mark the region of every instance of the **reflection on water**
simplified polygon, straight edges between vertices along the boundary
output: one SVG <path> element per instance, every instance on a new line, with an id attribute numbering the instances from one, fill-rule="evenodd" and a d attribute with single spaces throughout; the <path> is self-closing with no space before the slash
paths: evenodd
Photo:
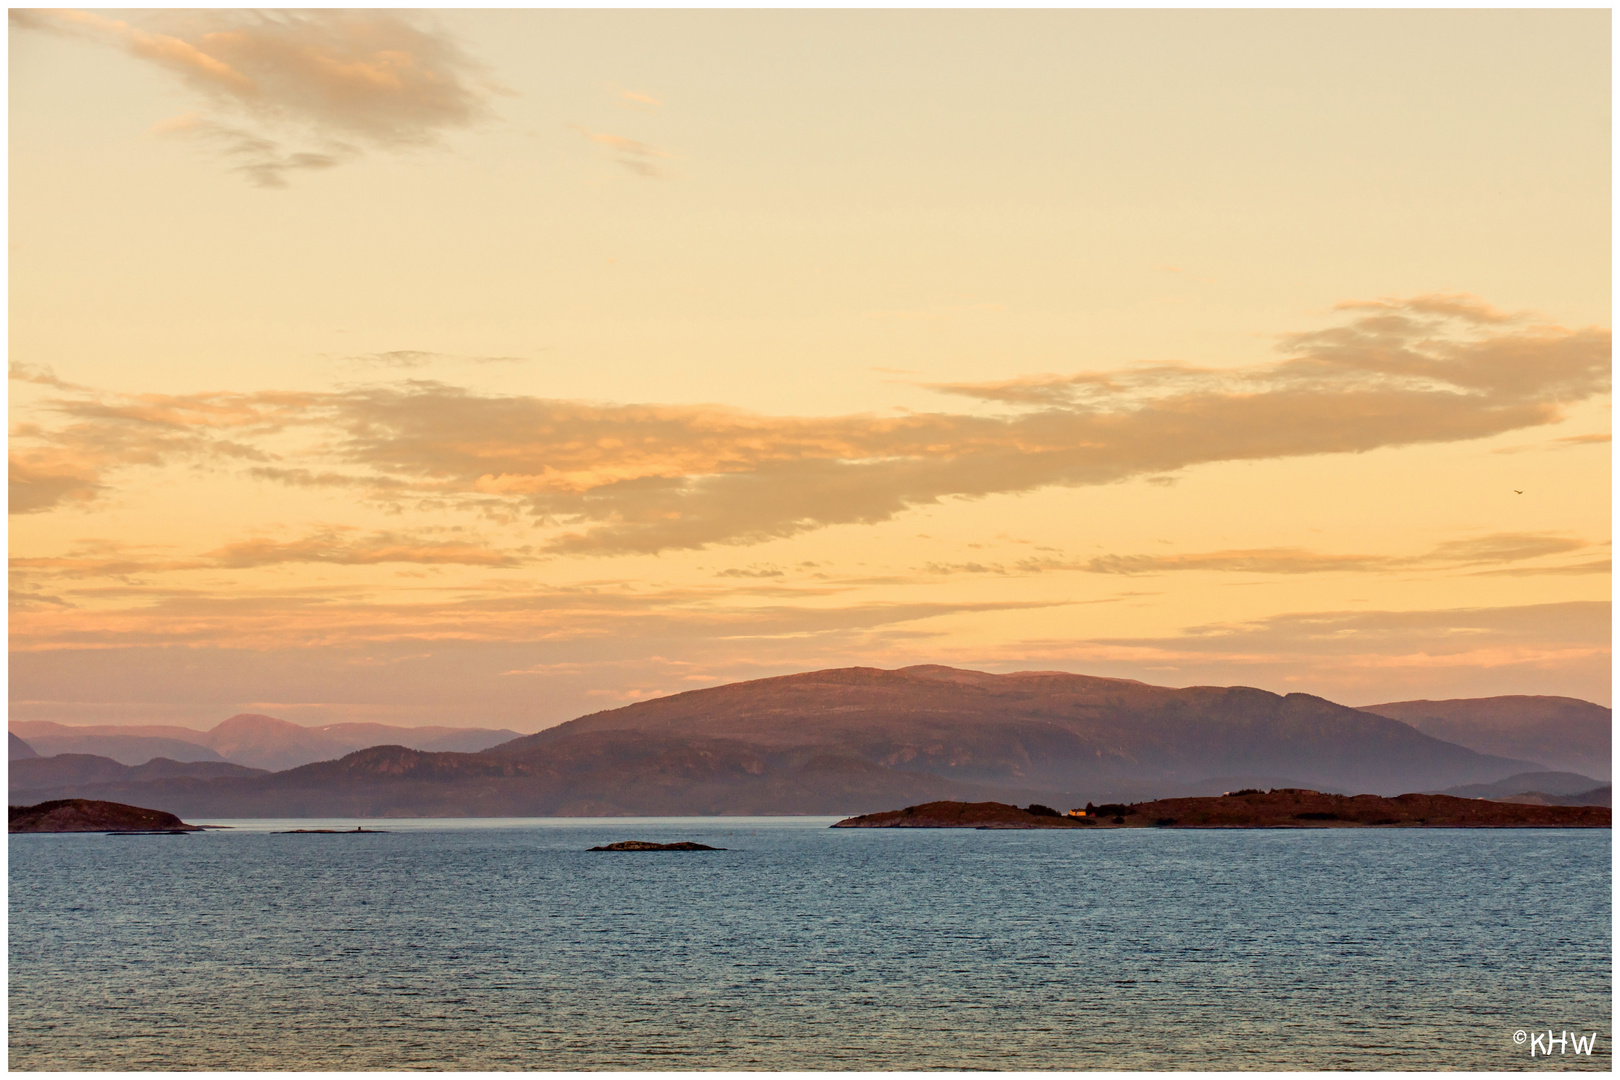
<path id="1" fill-rule="evenodd" d="M 365 822 L 387 834 L 276 834 L 278 828 L 354 827 L 355 821 L 254 822 L 230 832 L 169 837 L 23 836 L 10 837 L 10 1067 L 19 1069 L 1154 1068 L 1610 1068 L 1610 833 L 1606 831 L 1011 832 L 826 830 L 827 819 Z M 1530 1058 L 1515 1030 L 1599 1032 L 1595 1054 Z M 587 853 L 588 846 L 624 839 L 693 840 L 729 849 L 711 853 Z"/>

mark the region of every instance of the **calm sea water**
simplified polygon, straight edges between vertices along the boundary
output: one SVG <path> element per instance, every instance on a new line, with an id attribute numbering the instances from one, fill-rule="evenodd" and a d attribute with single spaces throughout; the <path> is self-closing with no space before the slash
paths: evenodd
<path id="1" fill-rule="evenodd" d="M 186 836 L 12 836 L 9 841 L 9 1065 L 14 1069 L 978 1069 L 1430 1069 L 1611 1068 L 1611 834 L 1607 831 L 1119 831 L 1111 833 L 827 830 L 828 819 L 711 819 L 368 822 L 380 835 L 275 835 L 271 829 L 339 823 L 238 822 L 236 831 Z M 1532 1057 L 1514 1031 L 1598 1033 L 1596 1053 Z M 636 839 L 705 841 L 727 852 L 588 854 L 594 843 Z"/>

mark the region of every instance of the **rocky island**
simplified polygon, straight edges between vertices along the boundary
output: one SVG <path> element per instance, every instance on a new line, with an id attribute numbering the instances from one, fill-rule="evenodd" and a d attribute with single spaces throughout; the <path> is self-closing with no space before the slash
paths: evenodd
<path id="1" fill-rule="evenodd" d="M 643 841 L 625 841 L 593 847 L 586 850 L 593 851 L 724 851 L 725 849 L 713 847 L 693 842 L 680 842 L 665 844 Z"/>
<path id="2" fill-rule="evenodd" d="M 182 833 L 200 831 L 202 827 L 188 824 L 172 813 L 112 802 L 82 799 L 50 800 L 30 806 L 10 806 L 8 832 L 16 833 L 106 832 L 113 833 Z"/>
<path id="3" fill-rule="evenodd" d="M 1343 796 L 1296 788 L 1231 792 L 1220 796 L 1167 799 L 1128 804 L 1092 806 L 1061 815 L 1047 807 L 1032 804 L 1027 810 L 1001 803 L 932 802 L 893 811 L 862 815 L 837 822 L 833 828 L 1111 829 L 1116 828 L 1353 828 L 1376 827 L 1476 828 L 1611 828 L 1611 811 L 1609 807 L 1532 805 L 1440 795 L 1406 794 L 1391 798 L 1372 795 Z"/>

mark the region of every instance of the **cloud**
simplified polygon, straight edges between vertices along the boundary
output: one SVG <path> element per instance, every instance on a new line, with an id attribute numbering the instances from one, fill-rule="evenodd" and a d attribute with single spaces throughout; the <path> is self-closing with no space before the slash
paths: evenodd
<path id="1" fill-rule="evenodd" d="M 1612 435 L 1608 433 L 1587 433 L 1578 435 L 1560 437 L 1547 442 L 1506 446 L 1495 448 L 1490 453 L 1501 455 L 1509 455 L 1523 453 L 1529 451 L 1555 451 L 1587 446 L 1612 444 Z"/>
<path id="2" fill-rule="evenodd" d="M 12 361 L 8 370 L 8 379 L 15 381 L 46 386 L 65 391 L 89 391 L 91 388 L 62 381 L 49 366 L 33 365 Z"/>
<path id="3" fill-rule="evenodd" d="M 1612 559 L 1598 559 L 1579 563 L 1548 566 L 1526 567 L 1515 567 L 1473 572 L 1477 576 L 1511 576 L 1516 577 L 1539 576 L 1575 576 L 1589 574 L 1606 574 L 1612 572 Z"/>
<path id="4" fill-rule="evenodd" d="M 1398 412 L 1384 414 L 1375 407 L 1392 396 L 1447 395 L 1502 409 L 1580 399 L 1608 389 L 1607 354 L 1611 333 L 1595 327 L 1577 331 L 1501 313 L 1470 296 L 1446 294 L 1336 306 L 1358 315 L 1343 325 L 1280 337 L 1280 346 L 1287 358 L 1279 363 L 1235 370 L 1216 370 L 1174 365 L 1149 365 L 1113 372 L 1031 376 L 997 382 L 922 384 L 938 391 L 1023 407 L 1086 407 L 1133 397 L 1148 406 L 1212 394 L 1259 397 L 1280 402 L 1332 388 L 1357 395 L 1367 410 L 1364 419 L 1399 425 L 1404 417 Z"/>
<path id="5" fill-rule="evenodd" d="M 643 178 L 656 179 L 667 177 L 667 172 L 656 162 L 672 157 L 670 153 L 648 144 L 621 136 L 597 132 L 575 124 L 565 125 L 593 142 L 613 150 L 615 162 Z"/>
<path id="6" fill-rule="evenodd" d="M 247 569 L 294 563 L 320 563 L 354 566 L 400 563 L 511 568 L 536 560 L 532 549 L 500 550 L 475 540 L 441 538 L 424 532 L 376 531 L 369 533 L 346 527 L 327 527 L 290 541 L 259 537 L 236 541 L 189 559 L 162 558 L 114 543 L 90 542 L 66 556 L 11 558 L 10 569 L 14 580 L 45 578 L 76 580 L 107 578 L 126 580 L 155 574 L 194 570 Z"/>
<path id="7" fill-rule="evenodd" d="M 418 368 L 442 361 L 461 361 L 479 364 L 502 363 L 525 363 L 527 358 L 511 356 L 459 356 L 423 350 L 393 350 L 382 352 L 347 356 L 343 359 L 354 363 L 404 369 Z"/>
<path id="8" fill-rule="evenodd" d="M 227 161 L 235 162 L 229 170 L 241 173 L 257 186 L 275 188 L 289 186 L 288 174 L 300 170 L 319 170 L 332 168 L 358 153 L 354 147 L 338 144 L 329 145 L 325 152 L 289 151 L 282 144 L 244 129 L 208 120 L 194 112 L 162 123 L 153 128 L 154 133 L 162 135 L 182 135 L 210 143 Z"/>
<path id="9" fill-rule="evenodd" d="M 35 513 L 92 501 L 107 491 L 107 473 L 136 466 L 161 467 L 180 461 L 271 460 L 271 453 L 252 444 L 253 440 L 277 433 L 290 421 L 307 417 L 318 400 L 308 395 L 274 393 L 177 396 L 149 395 L 113 396 L 84 391 L 70 397 L 52 398 L 35 408 L 66 422 L 48 429 L 25 420 L 11 429 L 9 468 L 11 513 Z M 33 381 L 26 369 L 13 368 L 11 378 Z"/>
<path id="10" fill-rule="evenodd" d="M 621 89 L 618 95 L 618 101 L 627 107 L 645 109 L 653 109 L 662 108 L 664 103 L 658 99 L 650 95 L 626 89 Z"/>
<path id="11" fill-rule="evenodd" d="M 1610 604 L 1604 600 L 1530 605 L 1447 609 L 1291 612 L 1250 620 L 1204 624 L 1161 636 L 1011 641 L 997 651 L 1025 666 L 1039 664 L 1142 680 L 1161 685 L 1244 685 L 1317 694 L 1345 703 L 1508 694 L 1571 694 L 1602 702 L 1610 700 Z"/>
<path id="12" fill-rule="evenodd" d="M 1027 575 L 1055 572 L 1078 572 L 1115 575 L 1149 575 L 1177 572 L 1226 572 L 1280 575 L 1385 572 L 1419 569 L 1455 569 L 1478 565 L 1516 562 L 1577 551 L 1594 546 L 1581 540 L 1550 534 L 1494 534 L 1444 543 L 1419 556 L 1326 553 L 1300 548 L 1241 549 L 1177 554 L 1105 555 L 1079 559 L 1045 556 L 1024 558 L 1010 564 L 998 562 L 926 563 L 919 569 L 934 575 L 970 574 Z M 1499 574 L 1581 574 L 1607 571 L 1607 560 L 1567 565 L 1475 572 Z"/>
<path id="13" fill-rule="evenodd" d="M 1580 540 L 1547 534 L 1502 533 L 1443 543 L 1417 561 L 1430 564 L 1475 565 L 1514 562 L 1570 552 L 1589 546 Z"/>
<path id="14" fill-rule="evenodd" d="M 618 554 L 755 542 L 840 524 L 872 524 L 942 500 L 1160 476 L 1203 463 L 1292 457 L 1474 439 L 1557 422 L 1568 404 L 1608 391 L 1610 332 L 1426 313 L 1440 302 L 1419 299 L 1413 307 L 1357 314 L 1347 326 L 1286 338 L 1282 360 L 1234 372 L 1164 367 L 945 389 L 999 402 L 1013 385 L 1017 407 L 1003 416 L 916 412 L 899 416 L 771 417 L 718 406 L 614 405 L 482 394 L 426 380 L 324 393 L 60 396 L 37 407 L 67 424 L 54 428 L 32 421 L 13 432 L 14 459 L 39 476 L 28 509 L 41 510 L 96 496 L 116 470 L 187 455 L 254 458 L 258 476 L 302 484 L 346 485 L 378 502 L 531 515 L 552 532 L 546 547 L 559 553 Z M 270 434 L 306 429 L 309 448 L 294 453 Z"/>
<path id="15" fill-rule="evenodd" d="M 361 536 L 348 529 L 327 529 L 294 541 L 282 542 L 264 538 L 239 541 L 208 553 L 205 557 L 212 566 L 239 569 L 287 563 L 325 563 L 345 565 L 372 565 L 385 563 L 446 564 L 493 567 L 515 567 L 531 560 L 527 552 L 500 551 L 474 542 L 432 540 L 408 534 L 384 531 Z"/>
<path id="16" fill-rule="evenodd" d="M 1609 650 L 1610 605 L 1604 601 L 1577 601 L 1512 607 L 1401 611 L 1336 611 L 1281 614 L 1251 621 L 1199 625 L 1169 637 L 1096 639 L 1105 644 L 1150 648 L 1179 655 L 1217 652 L 1260 660 L 1306 655 L 1338 658 L 1377 657 L 1376 662 L 1411 665 L 1454 664 L 1467 657 L 1470 663 L 1488 663 L 1491 656 L 1528 658 L 1532 654 L 1561 653 L 1573 649 L 1584 655 Z"/>
<path id="17" fill-rule="evenodd" d="M 9 490 L 8 509 L 11 514 L 32 513 L 78 503 L 87 503 L 96 498 L 103 490 L 98 471 L 93 464 L 81 464 L 63 460 L 52 461 L 48 455 L 14 455 L 9 460 L 8 476 Z"/>
<path id="18" fill-rule="evenodd" d="M 445 358 L 443 354 L 420 350 L 396 350 L 352 356 L 347 359 L 357 362 L 400 368 L 411 368 L 420 367 Z"/>
<path id="19" fill-rule="evenodd" d="M 489 116 L 489 95 L 502 92 L 452 40 L 415 13 L 374 10 L 180 10 L 139 12 L 130 22 L 87 11 L 11 11 L 12 27 L 80 37 L 112 45 L 172 75 L 194 95 L 203 108 L 158 126 L 161 133 L 189 135 L 210 144 L 252 182 L 267 187 L 284 186 L 293 171 L 331 168 L 369 148 L 388 150 L 435 145 L 445 133 L 469 126 Z"/>
<path id="20" fill-rule="evenodd" d="M 1174 555 L 1099 556 L 1075 564 L 1052 560 L 1025 560 L 1019 567 L 1081 570 L 1097 573 L 1124 575 L 1184 571 L 1239 572 L 1288 575 L 1333 572 L 1393 571 L 1420 568 L 1442 568 L 1513 562 L 1572 552 L 1590 546 L 1584 541 L 1549 534 L 1498 534 L 1444 543 L 1419 556 L 1397 556 L 1322 553 L 1298 548 L 1248 549 Z"/>
<path id="21" fill-rule="evenodd" d="M 159 645 L 261 649 L 354 648 L 382 642 L 414 641 L 611 643 L 641 638 L 752 640 L 799 639 L 877 631 L 947 615 L 1050 607 L 1063 602 L 866 602 L 804 606 L 805 596 L 825 601 L 825 589 L 808 590 L 803 597 L 784 585 L 773 585 L 767 603 L 742 604 L 735 586 L 720 583 L 704 588 L 650 588 L 641 582 L 604 582 L 568 587 L 476 588 L 459 579 L 377 600 L 372 590 L 358 585 L 246 583 L 229 594 L 158 584 L 58 588 L 63 603 L 84 602 L 74 611 L 39 604 L 27 613 L 13 612 L 10 637 L 12 651 L 126 648 Z M 271 550 L 248 555 L 272 560 L 282 553 Z"/>

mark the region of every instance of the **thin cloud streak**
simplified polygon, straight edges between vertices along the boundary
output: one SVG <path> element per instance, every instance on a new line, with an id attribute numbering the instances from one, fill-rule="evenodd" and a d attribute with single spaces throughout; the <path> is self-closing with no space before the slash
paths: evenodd
<path id="1" fill-rule="evenodd" d="M 669 174 L 657 162 L 672 157 L 670 153 L 646 143 L 619 135 L 597 132 L 576 124 L 565 125 L 593 142 L 609 148 L 613 152 L 616 163 L 639 176 L 648 179 L 662 179 Z"/>
<path id="2" fill-rule="evenodd" d="M 1580 539 L 1542 534 L 1502 533 L 1444 543 L 1418 556 L 1325 553 L 1301 548 L 1241 549 L 1166 555 L 1102 555 L 1078 560 L 1051 556 L 1025 558 L 1011 563 L 970 561 L 961 563 L 929 562 L 919 569 L 933 575 L 973 574 L 1021 576 L 1058 572 L 1077 572 L 1128 576 L 1183 572 L 1248 573 L 1274 575 L 1387 572 L 1424 568 L 1457 569 L 1479 565 L 1516 562 L 1569 553 L 1594 546 Z M 1581 574 L 1607 571 L 1607 561 L 1591 561 L 1578 564 L 1481 572 L 1507 574 Z"/>
<path id="3" fill-rule="evenodd" d="M 427 534 L 396 531 L 378 531 L 365 534 L 353 528 L 334 527 L 322 529 L 287 542 L 261 536 L 235 541 L 191 559 L 153 558 L 109 544 L 98 544 L 65 556 L 12 558 L 9 565 L 14 580 L 91 580 L 105 578 L 125 580 L 159 574 L 200 570 L 239 570 L 289 564 L 321 563 L 334 565 L 365 566 L 398 563 L 505 568 L 519 567 L 536 560 L 534 549 L 500 550 L 476 541 L 438 538 Z"/>
<path id="4" fill-rule="evenodd" d="M 1306 658 L 1332 658 L 1336 661 L 1419 666 L 1481 663 L 1483 657 L 1495 657 L 1497 662 L 1521 662 L 1554 659 L 1585 659 L 1609 654 L 1610 603 L 1604 601 L 1575 601 L 1524 606 L 1404 611 L 1340 611 L 1289 613 L 1239 623 L 1214 623 L 1191 627 L 1174 636 L 1093 639 L 1097 644 L 1153 651 L 1163 658 L 1189 659 L 1211 654 L 1249 662 L 1302 661 Z"/>
<path id="5" fill-rule="evenodd" d="M 122 649 L 157 645 L 254 649 L 351 649 L 392 642 L 573 643 L 668 637 L 723 639 L 736 648 L 744 641 L 812 639 L 819 635 L 891 628 L 941 616 L 1050 607 L 1062 602 L 867 602 L 814 606 L 793 602 L 804 599 L 778 587 L 767 603 L 739 604 L 734 589 L 641 589 L 618 587 L 529 588 L 519 591 L 478 590 L 465 586 L 420 589 L 417 596 L 393 587 L 382 602 L 361 586 L 239 591 L 225 597 L 198 590 L 131 587 L 121 590 L 121 606 L 77 607 L 43 601 L 27 610 L 13 609 L 10 636 L 12 653 L 64 649 Z M 105 602 L 114 590 L 96 589 L 79 595 Z"/>

